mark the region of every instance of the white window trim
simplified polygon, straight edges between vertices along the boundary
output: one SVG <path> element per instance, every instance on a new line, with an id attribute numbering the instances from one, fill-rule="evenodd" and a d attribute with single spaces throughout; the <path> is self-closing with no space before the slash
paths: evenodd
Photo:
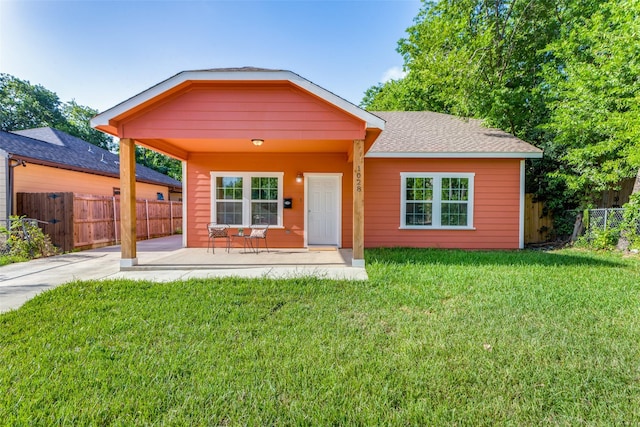
<path id="1" fill-rule="evenodd" d="M 473 225 L 474 215 L 474 183 L 475 173 L 444 173 L 440 172 L 436 173 L 428 172 L 400 172 L 401 179 L 400 218 L 400 229 L 427 229 L 450 230 L 475 230 Z M 467 212 L 468 224 L 465 226 L 444 226 L 440 225 L 441 217 L 441 208 L 442 204 L 441 197 L 441 183 L 443 178 L 465 178 L 469 179 L 469 197 L 467 203 Z M 406 225 L 406 178 L 433 178 L 434 187 L 433 190 L 433 212 L 433 225 Z"/>
<path id="2" fill-rule="evenodd" d="M 270 225 L 269 228 L 283 228 L 283 182 L 284 172 L 233 172 L 223 171 L 225 172 L 210 171 L 211 189 L 211 222 L 216 222 L 217 213 L 216 208 L 216 178 L 221 177 L 241 177 L 243 180 L 243 196 L 242 200 L 243 212 L 243 224 L 227 224 L 232 227 L 251 227 L 251 177 L 274 177 L 278 178 L 277 215 L 277 225 Z"/>

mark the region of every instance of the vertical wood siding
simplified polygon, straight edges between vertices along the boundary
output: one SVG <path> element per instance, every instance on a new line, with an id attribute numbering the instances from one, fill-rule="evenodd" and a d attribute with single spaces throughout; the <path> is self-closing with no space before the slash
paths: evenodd
<path id="1" fill-rule="evenodd" d="M 351 163 L 347 162 L 346 154 L 317 153 L 311 154 L 270 154 L 258 155 L 236 154 L 194 154 L 190 156 L 187 172 L 188 205 L 187 214 L 187 247 L 207 247 L 207 235 L 206 226 L 211 220 L 211 171 L 284 172 L 283 183 L 283 197 L 293 199 L 293 208 L 283 210 L 283 229 L 274 228 L 269 230 L 268 243 L 270 247 L 294 248 L 304 246 L 304 184 L 295 182 L 297 173 L 342 173 L 342 203 L 343 207 L 342 218 L 342 242 L 344 247 L 352 247 L 352 224 Z M 242 241 L 236 241 L 233 246 L 242 247 Z"/>
<path id="2" fill-rule="evenodd" d="M 120 239 L 120 200 L 116 197 L 74 194 L 66 192 L 48 193 L 17 193 L 17 210 L 21 215 L 40 220 L 39 226 L 48 234 L 55 245 L 66 251 L 116 244 Z M 137 240 L 141 240 L 170 235 L 182 228 L 182 202 L 176 202 L 138 199 L 136 203 L 137 221 Z"/>
<path id="3" fill-rule="evenodd" d="M 551 215 L 544 212 L 544 202 L 538 201 L 534 202 L 534 194 L 526 194 L 525 203 L 525 223 L 524 238 L 525 244 L 547 242 L 549 239 L 550 233 L 553 228 L 553 219 Z"/>
<path id="4" fill-rule="evenodd" d="M 518 159 L 367 159 L 365 171 L 365 247 L 425 247 L 483 249 L 517 249 L 519 244 L 519 228 L 520 172 Z M 474 214 L 474 230 L 416 230 L 400 229 L 400 172 L 446 172 L 475 173 Z"/>

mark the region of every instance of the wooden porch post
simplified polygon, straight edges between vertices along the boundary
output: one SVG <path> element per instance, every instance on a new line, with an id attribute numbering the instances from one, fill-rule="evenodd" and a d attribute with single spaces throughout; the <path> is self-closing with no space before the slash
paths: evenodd
<path id="1" fill-rule="evenodd" d="M 121 215 L 121 259 L 120 264 L 121 268 L 134 266 L 138 263 L 136 255 L 136 197 L 135 186 L 136 182 L 135 175 L 136 164 L 135 157 L 135 143 L 134 139 L 124 138 L 120 140 L 120 177 L 121 195 L 120 199 Z"/>
<path id="2" fill-rule="evenodd" d="M 364 256 L 364 140 L 354 140 L 353 153 L 353 251 L 352 266 L 357 267 L 364 267 L 365 263 Z"/>

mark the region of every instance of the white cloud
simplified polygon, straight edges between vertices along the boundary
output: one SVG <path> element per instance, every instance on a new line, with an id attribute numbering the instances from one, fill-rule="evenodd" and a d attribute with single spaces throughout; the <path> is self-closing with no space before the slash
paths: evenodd
<path id="1" fill-rule="evenodd" d="M 401 69 L 403 68 L 399 66 L 395 66 L 385 71 L 382 78 L 382 82 L 384 83 L 391 80 L 398 80 L 403 78 L 407 74 Z"/>

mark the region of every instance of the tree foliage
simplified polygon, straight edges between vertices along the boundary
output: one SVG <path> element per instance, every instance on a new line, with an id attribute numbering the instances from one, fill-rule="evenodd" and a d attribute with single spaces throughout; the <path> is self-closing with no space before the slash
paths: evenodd
<path id="1" fill-rule="evenodd" d="M 528 163 L 528 191 L 537 192 L 556 213 L 585 202 L 598 191 L 615 186 L 621 179 L 634 176 L 640 164 L 640 122 L 638 115 L 639 88 L 640 28 L 638 17 L 639 0 L 441 0 L 437 2 L 425 1 L 412 26 L 407 29 L 407 37 L 399 41 L 398 48 L 404 59 L 405 78 L 373 86 L 366 92 L 361 105 L 369 110 L 429 110 L 485 120 L 488 125 L 501 128 L 545 150 L 545 159 Z"/>
<path id="2" fill-rule="evenodd" d="M 116 145 L 110 136 L 94 129 L 90 125 L 90 119 L 99 113 L 93 108 L 79 105 L 73 100 L 61 105 L 61 111 L 67 122 L 60 126 L 61 130 L 100 147 L 111 151 L 115 150 Z"/>
<path id="3" fill-rule="evenodd" d="M 623 0 L 603 3 L 592 15 L 571 25 L 565 35 L 548 47 L 554 59 L 546 64 L 545 76 L 550 88 L 548 102 L 551 112 L 551 119 L 544 127 L 554 134 L 554 144 L 563 167 L 554 172 L 553 176 L 564 179 L 570 188 L 581 192 L 585 197 L 616 186 L 621 179 L 635 176 L 640 166 L 640 2 L 636 0 Z"/>
<path id="4" fill-rule="evenodd" d="M 90 127 L 89 120 L 97 114 L 97 110 L 77 104 L 75 100 L 65 103 L 61 102 L 57 94 L 39 85 L 35 85 L 8 74 L 0 74 L 0 130 L 7 131 L 12 131 L 43 127 L 49 127 L 58 129 L 105 149 L 112 150 L 115 146 L 111 137 Z"/>
<path id="5" fill-rule="evenodd" d="M 182 180 L 182 163 L 179 161 L 157 152 L 145 148 L 140 146 L 136 146 L 136 161 L 137 163 L 148 167 L 173 178 L 180 181 Z"/>
<path id="6" fill-rule="evenodd" d="M 28 81 L 24 81 L 10 75 L 2 73 L 0 77 L 0 130 L 6 131 L 21 130 L 39 127 L 57 127 L 65 123 L 65 119 L 60 109 L 61 102 L 56 94 L 39 85 L 31 85 Z"/>

